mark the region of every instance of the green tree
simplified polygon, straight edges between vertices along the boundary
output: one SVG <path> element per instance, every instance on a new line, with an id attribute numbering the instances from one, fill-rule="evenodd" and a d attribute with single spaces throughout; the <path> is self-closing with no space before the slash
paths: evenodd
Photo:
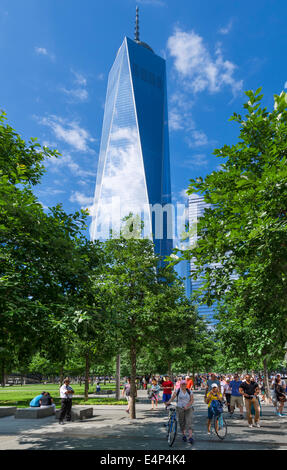
<path id="1" fill-rule="evenodd" d="M 205 177 L 192 180 L 188 193 L 196 192 L 204 196 L 204 200 L 210 205 L 198 223 L 197 230 L 199 236 L 197 246 L 182 253 L 181 257 L 188 259 L 194 258 L 196 266 L 195 277 L 202 273 L 205 283 L 201 291 L 204 301 L 209 305 L 215 301 L 220 302 L 218 331 L 227 327 L 226 334 L 220 334 L 227 339 L 227 329 L 234 340 L 233 346 L 225 344 L 225 351 L 233 352 L 232 347 L 236 344 L 235 352 L 240 356 L 240 347 L 244 351 L 246 364 L 260 356 L 265 363 L 265 374 L 268 374 L 267 361 L 283 347 L 287 337 L 287 279 L 286 275 L 287 267 L 287 170 L 286 165 L 287 143 L 287 105 L 285 92 L 274 96 L 274 109 L 269 112 L 266 108 L 261 106 L 261 88 L 254 92 L 246 91 L 249 101 L 244 105 L 245 117 L 235 113 L 231 119 L 240 125 L 240 133 L 238 143 L 215 150 L 214 154 L 224 160 L 220 170 L 213 172 Z M 250 338 L 250 349 L 245 343 L 244 335 Z M 278 347 L 274 347 L 274 341 Z"/>

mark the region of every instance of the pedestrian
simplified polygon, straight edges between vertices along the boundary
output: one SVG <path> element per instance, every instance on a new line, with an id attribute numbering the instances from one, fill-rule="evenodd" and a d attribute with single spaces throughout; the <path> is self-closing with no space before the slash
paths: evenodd
<path id="1" fill-rule="evenodd" d="M 61 407 L 59 419 L 59 424 L 64 424 L 64 420 L 66 417 L 66 421 L 69 422 L 71 421 L 72 402 L 72 398 L 74 393 L 74 391 L 70 385 L 70 381 L 68 377 L 64 379 L 64 384 L 61 386 L 60 391 L 61 403 Z"/>
<path id="2" fill-rule="evenodd" d="M 180 386 L 182 379 L 181 377 L 177 377 L 176 380 L 174 388 L 174 391 L 176 391 L 180 389 Z"/>
<path id="3" fill-rule="evenodd" d="M 185 378 L 187 385 L 187 389 L 192 390 L 194 386 L 193 380 L 190 376 L 186 376 L 186 380 Z"/>
<path id="4" fill-rule="evenodd" d="M 207 394 L 205 398 L 205 401 L 208 406 L 207 430 L 209 436 L 211 433 L 211 424 L 213 416 L 218 414 L 218 409 L 220 405 L 222 406 L 223 397 L 220 391 L 220 386 L 216 383 L 211 384 L 211 389 Z"/>
<path id="5" fill-rule="evenodd" d="M 174 385 L 169 376 L 165 376 L 165 380 L 162 383 L 163 394 L 162 399 L 164 403 L 168 402 L 170 400 L 172 392 Z"/>
<path id="6" fill-rule="evenodd" d="M 286 387 L 283 386 L 280 378 L 276 378 L 274 388 L 276 395 L 278 406 L 278 416 L 282 417 L 283 416 L 284 416 L 283 410 L 284 408 L 284 404 L 286 400 Z"/>
<path id="7" fill-rule="evenodd" d="M 214 373 L 211 373 L 207 381 L 206 382 L 205 396 L 204 400 L 206 400 L 207 394 L 211 391 L 214 384 L 216 384 L 219 390 L 220 390 L 220 381 L 219 381 Z"/>
<path id="8" fill-rule="evenodd" d="M 54 403 L 54 401 L 49 392 L 45 392 L 45 393 L 41 399 L 40 402 L 40 408 L 45 408 L 52 407 L 55 414 L 56 410 L 56 407 Z"/>
<path id="9" fill-rule="evenodd" d="M 131 380 L 128 376 L 127 381 L 124 385 L 124 387 L 122 392 L 122 396 L 124 396 L 125 394 L 127 401 L 127 407 L 126 412 L 129 413 L 130 411 L 130 388 L 131 384 L 130 383 Z"/>
<path id="10" fill-rule="evenodd" d="M 281 374 L 276 374 L 272 379 L 271 383 L 272 395 L 272 402 L 274 406 L 276 411 L 274 412 L 278 415 L 279 414 L 279 410 L 280 402 L 278 402 L 277 395 L 275 389 L 275 384 L 278 384 L 282 386 L 282 387 L 286 387 L 285 379 L 284 381 L 281 377 Z M 278 382 L 276 382 L 276 380 L 277 378 Z"/>
<path id="11" fill-rule="evenodd" d="M 232 417 L 234 413 L 235 409 L 235 407 L 238 407 L 240 412 L 240 419 L 244 419 L 243 412 L 243 408 L 244 404 L 243 401 L 243 397 L 239 390 L 240 386 L 241 386 L 242 382 L 240 379 L 238 374 L 234 374 L 234 380 L 230 381 L 229 385 L 231 390 L 230 407 L 230 417 Z"/>
<path id="12" fill-rule="evenodd" d="M 228 409 L 228 411 L 231 415 L 231 405 L 230 407 L 231 399 L 231 391 L 230 384 L 230 380 L 227 376 L 226 381 L 226 382 L 224 386 L 224 397 L 225 397 Z"/>
<path id="13" fill-rule="evenodd" d="M 241 395 L 245 397 L 245 401 L 246 413 L 249 427 L 252 428 L 253 426 L 253 421 L 252 416 L 251 409 L 252 403 L 255 411 L 255 426 L 259 428 L 260 426 L 259 419 L 260 421 L 260 407 L 258 399 L 259 391 L 259 387 L 257 382 L 251 380 L 250 374 L 247 374 L 244 382 L 242 382 L 239 388 Z"/>
<path id="14" fill-rule="evenodd" d="M 185 443 L 187 441 L 186 432 L 187 430 L 189 434 L 188 438 L 189 444 L 193 444 L 192 429 L 192 425 L 193 409 L 192 405 L 194 400 L 193 393 L 191 390 L 187 389 L 185 380 L 181 380 L 180 387 L 179 389 L 174 391 L 172 396 L 170 400 L 166 404 L 167 407 L 176 397 L 177 401 L 176 408 L 177 417 L 180 427 L 182 434 L 182 439 Z"/>
<path id="15" fill-rule="evenodd" d="M 160 386 L 155 378 L 152 381 L 152 385 L 150 391 L 150 395 L 151 403 L 152 407 L 151 410 L 154 410 L 154 406 L 155 404 L 155 409 L 157 409 L 158 402 L 159 400 Z"/>
<path id="16" fill-rule="evenodd" d="M 29 406 L 32 407 L 40 407 L 40 400 L 42 399 L 46 392 L 44 391 L 39 395 L 38 395 L 31 400 Z"/>

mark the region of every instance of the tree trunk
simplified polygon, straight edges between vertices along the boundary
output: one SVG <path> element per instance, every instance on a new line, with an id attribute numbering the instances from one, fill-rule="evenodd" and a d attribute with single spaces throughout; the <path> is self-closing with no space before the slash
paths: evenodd
<path id="1" fill-rule="evenodd" d="M 267 400 L 269 401 L 271 400 L 271 396 L 268 377 L 268 372 L 267 359 L 265 356 L 263 361 L 264 369 L 264 380 L 265 392 Z"/>
<path id="2" fill-rule="evenodd" d="M 1 386 L 4 387 L 5 387 L 5 366 L 4 359 L 1 364 Z"/>
<path id="3" fill-rule="evenodd" d="M 168 374 L 171 379 L 171 371 L 172 363 L 169 359 L 168 364 Z"/>
<path id="4" fill-rule="evenodd" d="M 85 390 L 84 394 L 85 396 L 85 400 L 88 400 L 89 382 L 89 377 L 90 363 L 89 352 L 87 352 L 85 358 Z"/>
<path id="5" fill-rule="evenodd" d="M 64 378 L 64 370 L 63 363 L 60 367 L 59 380 L 60 378 L 60 385 L 62 386 Z"/>
<path id="6" fill-rule="evenodd" d="M 132 338 L 131 343 L 130 355 L 131 365 L 131 380 L 130 385 L 131 383 L 130 390 L 130 418 L 132 419 L 136 419 L 136 401 L 135 401 L 137 393 L 136 392 L 136 342 L 135 338 Z"/>
<path id="7" fill-rule="evenodd" d="M 195 368 L 193 364 L 192 367 L 192 374 L 193 386 L 194 391 L 195 389 Z"/>
<path id="8" fill-rule="evenodd" d="M 120 355 L 117 355 L 116 358 L 116 400 L 120 400 Z"/>

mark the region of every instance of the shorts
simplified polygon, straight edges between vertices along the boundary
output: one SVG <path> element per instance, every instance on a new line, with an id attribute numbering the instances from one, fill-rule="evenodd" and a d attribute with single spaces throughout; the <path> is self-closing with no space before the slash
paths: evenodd
<path id="1" fill-rule="evenodd" d="M 162 400 L 164 403 L 168 402 L 170 400 L 171 396 L 171 394 L 167 394 L 163 393 Z"/>
<path id="2" fill-rule="evenodd" d="M 185 410 L 182 408 L 177 407 L 176 409 L 177 417 L 181 431 L 190 430 L 192 429 L 192 423 L 193 413 L 193 409 L 191 408 Z"/>
<path id="3" fill-rule="evenodd" d="M 152 394 L 151 399 L 151 401 L 155 401 L 158 402 L 159 399 L 159 395 L 157 394 Z"/>
<path id="4" fill-rule="evenodd" d="M 238 409 L 239 407 L 243 407 L 243 397 L 241 396 L 231 396 L 230 406 L 235 408 L 237 405 Z"/>
<path id="5" fill-rule="evenodd" d="M 210 421 L 213 417 L 215 413 L 214 414 L 214 410 L 211 405 L 210 407 L 209 405 L 208 410 L 208 418 Z"/>

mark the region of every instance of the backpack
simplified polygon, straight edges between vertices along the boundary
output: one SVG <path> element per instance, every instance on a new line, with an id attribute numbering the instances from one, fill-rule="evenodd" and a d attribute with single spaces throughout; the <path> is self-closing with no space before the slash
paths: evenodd
<path id="1" fill-rule="evenodd" d="M 217 400 L 213 400 L 211 404 L 212 407 L 214 411 L 215 415 L 219 415 L 219 414 L 223 413 L 223 406 L 221 401 Z"/>

